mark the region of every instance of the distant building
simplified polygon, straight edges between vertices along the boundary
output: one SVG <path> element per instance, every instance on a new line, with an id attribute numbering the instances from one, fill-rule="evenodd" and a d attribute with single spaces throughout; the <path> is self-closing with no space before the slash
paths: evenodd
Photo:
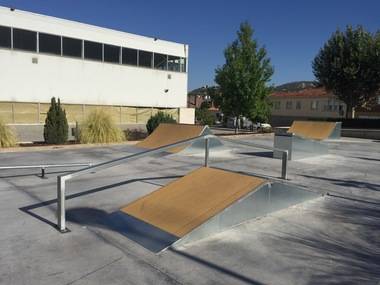
<path id="1" fill-rule="evenodd" d="M 346 112 L 346 105 L 330 92 L 327 92 L 322 86 L 317 88 L 308 88 L 292 92 L 285 92 L 279 91 L 275 92 L 270 95 L 270 100 L 272 104 L 271 122 L 274 126 L 285 125 L 289 125 L 292 121 L 297 119 L 330 118 L 345 118 Z"/>

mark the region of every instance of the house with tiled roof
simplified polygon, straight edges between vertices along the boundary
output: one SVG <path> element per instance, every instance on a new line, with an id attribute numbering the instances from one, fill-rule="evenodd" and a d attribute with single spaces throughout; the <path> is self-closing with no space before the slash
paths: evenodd
<path id="1" fill-rule="evenodd" d="M 293 120 L 308 119 L 337 118 L 344 118 L 346 114 L 346 105 L 332 93 L 327 91 L 322 87 L 312 87 L 294 91 L 276 91 L 270 95 L 270 100 L 272 104 L 271 121 L 272 125 L 285 125 L 290 124 Z"/>

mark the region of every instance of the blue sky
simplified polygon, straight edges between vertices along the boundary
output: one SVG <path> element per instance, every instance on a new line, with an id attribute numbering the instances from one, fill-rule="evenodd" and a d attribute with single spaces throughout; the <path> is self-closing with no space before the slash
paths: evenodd
<path id="1" fill-rule="evenodd" d="M 374 0 L 296 0 L 292 1 L 270 0 L 266 1 L 246 0 L 208 0 L 179 1 L 169 0 L 154 1 L 100 0 L 95 1 L 85 0 L 0 0 L 0 6 L 10 6 L 20 9 L 78 21 L 138 34 L 157 37 L 190 45 L 189 71 L 189 90 L 205 85 L 213 85 L 215 68 L 224 62 L 223 51 L 227 45 L 234 40 L 240 23 L 245 20 L 249 21 L 255 31 L 255 36 L 261 45 L 265 45 L 275 69 L 273 83 L 277 85 L 285 82 L 303 80 L 313 80 L 311 61 L 323 44 L 338 27 L 343 28 L 348 24 L 354 25 L 361 24 L 373 33 L 380 28 L 380 1 Z"/>

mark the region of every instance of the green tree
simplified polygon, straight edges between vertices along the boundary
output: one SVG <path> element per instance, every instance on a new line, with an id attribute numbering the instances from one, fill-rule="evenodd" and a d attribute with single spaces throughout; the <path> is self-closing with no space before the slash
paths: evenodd
<path id="1" fill-rule="evenodd" d="M 148 134 L 150 134 L 158 127 L 160 123 L 176 123 L 176 121 L 173 117 L 172 115 L 164 113 L 165 112 L 160 111 L 155 114 L 156 115 L 151 116 L 147 122 L 146 126 Z"/>
<path id="2" fill-rule="evenodd" d="M 51 100 L 51 105 L 47 114 L 44 127 L 44 138 L 46 143 L 51 144 L 62 144 L 66 142 L 68 138 L 68 124 L 66 116 L 65 110 L 63 110 L 60 103 L 60 99 L 58 97 L 58 104 L 56 101 L 54 96 Z"/>
<path id="3" fill-rule="evenodd" d="M 272 89 L 268 84 L 274 72 L 273 68 L 270 63 L 265 47 L 260 47 L 255 39 L 253 39 L 253 29 L 246 21 L 240 25 L 240 29 L 237 33 L 237 39 L 224 50 L 225 62 L 224 66 L 216 68 L 215 82 L 219 85 L 221 94 L 217 102 L 225 115 L 237 117 L 245 116 L 254 121 L 267 121 L 270 113 L 270 105 L 268 97 Z"/>
<path id="4" fill-rule="evenodd" d="M 373 35 L 361 26 L 354 28 L 348 25 L 344 32 L 337 30 L 330 38 L 321 49 L 313 61 L 312 66 L 315 77 L 327 90 L 331 91 L 341 100 L 347 105 L 347 117 L 353 117 L 353 108 L 365 105 L 376 93 L 379 89 L 380 85 L 380 34 Z"/>

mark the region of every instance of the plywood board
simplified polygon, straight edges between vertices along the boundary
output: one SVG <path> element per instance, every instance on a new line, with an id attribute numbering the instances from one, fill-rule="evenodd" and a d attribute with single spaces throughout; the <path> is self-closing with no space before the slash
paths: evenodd
<path id="1" fill-rule="evenodd" d="M 205 127 L 197 125 L 177 124 L 165 124 L 163 123 L 158 126 L 151 135 L 147 137 L 144 141 L 138 143 L 136 146 L 139 147 L 151 149 L 163 146 L 169 144 L 181 141 L 182 140 L 188 139 L 199 136 L 202 132 Z M 186 145 L 183 146 L 175 147 L 169 150 L 170 152 L 175 153 L 180 151 L 187 147 Z"/>
<path id="2" fill-rule="evenodd" d="M 291 127 L 289 128 L 288 133 L 293 133 L 304 138 L 319 140 L 323 140 L 328 138 L 332 133 L 333 132 L 336 125 L 336 123 L 334 122 L 328 122 L 306 121 L 294 121 Z"/>
<path id="3" fill-rule="evenodd" d="M 268 180 L 217 169 L 202 167 L 156 191 L 137 200 L 122 208 L 121 211 L 169 233 L 175 236 L 182 237 L 205 222 L 212 217 L 262 185 Z"/>

